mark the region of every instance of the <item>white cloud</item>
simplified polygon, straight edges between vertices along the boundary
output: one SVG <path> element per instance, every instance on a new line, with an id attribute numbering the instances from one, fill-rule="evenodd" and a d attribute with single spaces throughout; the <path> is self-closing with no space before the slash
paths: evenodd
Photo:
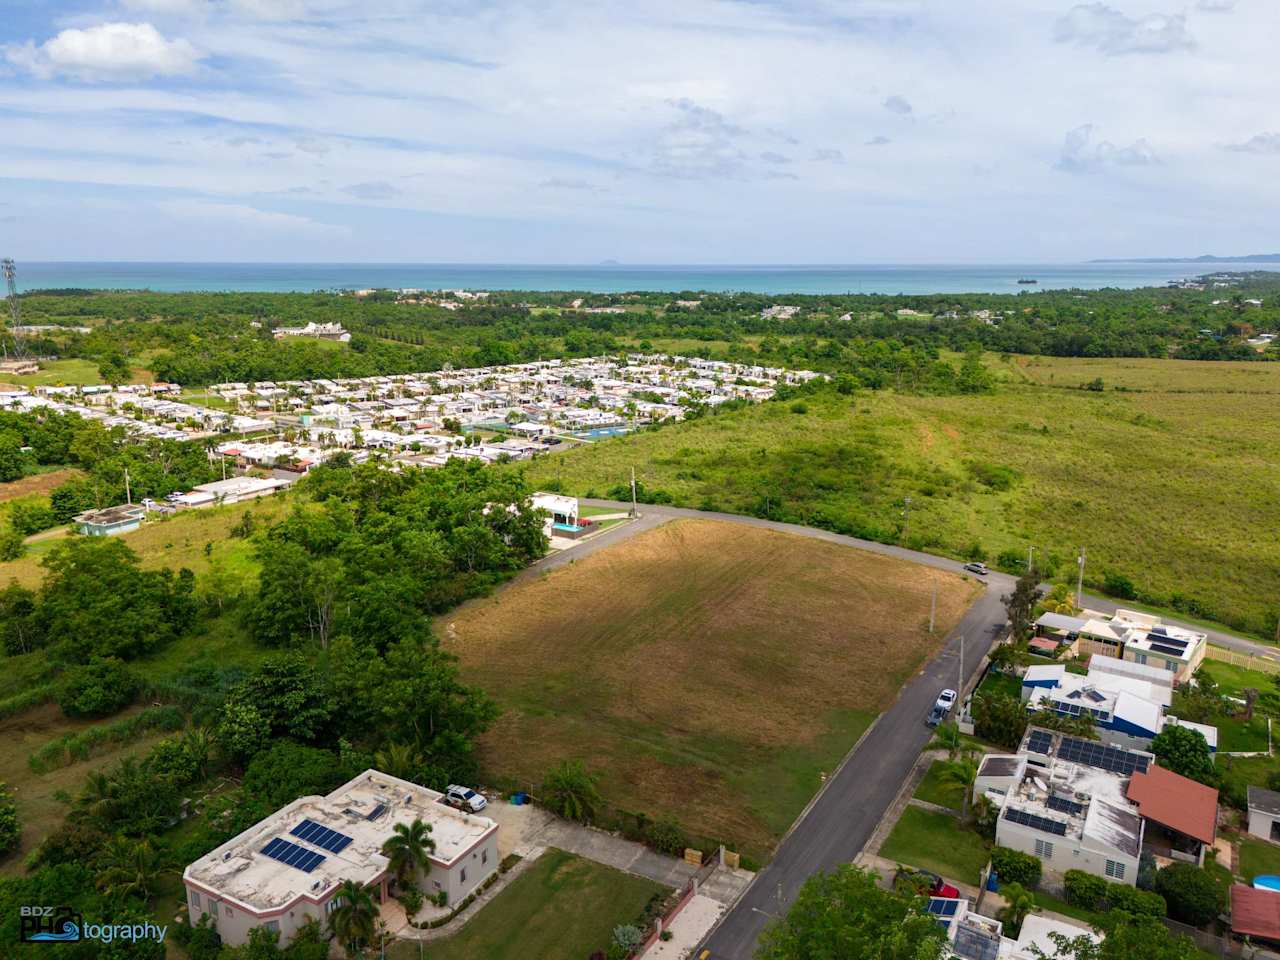
<path id="1" fill-rule="evenodd" d="M 732 177 L 741 175 L 746 157 L 738 143 L 748 134 L 743 128 L 730 122 L 719 112 L 701 105 L 688 98 L 678 98 L 667 101 L 668 105 L 679 112 L 679 116 L 662 131 L 656 144 L 653 167 L 657 173 L 684 179 L 699 179 L 709 177 Z"/>
<path id="2" fill-rule="evenodd" d="M 1280 154 L 1280 132 L 1267 132 L 1258 134 L 1243 142 L 1227 144 L 1225 148 L 1230 151 L 1272 155 Z"/>
<path id="3" fill-rule="evenodd" d="M 1147 166 L 1157 164 L 1159 160 L 1153 149 L 1145 139 L 1140 139 L 1126 147 L 1120 147 L 1109 141 L 1093 142 L 1093 125 L 1086 124 L 1067 132 L 1057 165 L 1059 169 L 1071 172 L 1088 172 L 1109 166 Z"/>
<path id="4" fill-rule="evenodd" d="M 539 186 L 546 189 L 577 191 L 600 192 L 601 188 L 587 180 L 580 178 L 573 178 L 557 176 L 540 181 Z"/>
<path id="5" fill-rule="evenodd" d="M 1236 0 L 1200 0 L 1197 4 L 1197 9 L 1206 12 L 1229 12 L 1233 11 L 1236 5 Z"/>
<path id="6" fill-rule="evenodd" d="M 883 103 L 884 108 L 893 113 L 903 116 L 907 116 L 913 114 L 913 108 L 911 104 L 904 96 L 894 94 L 888 97 Z"/>
<path id="7" fill-rule="evenodd" d="M 202 54 L 186 39 L 168 40 L 150 23 L 113 22 L 83 29 L 67 28 L 37 47 L 33 42 L 5 48 L 6 59 L 40 78 L 67 76 L 90 81 L 135 80 L 163 76 L 190 74 L 196 69 Z"/>
<path id="8" fill-rule="evenodd" d="M 892 142 L 888 137 L 882 135 L 878 135 L 869 139 L 865 143 L 866 146 L 879 146 L 886 145 Z"/>
<path id="9" fill-rule="evenodd" d="M 209 0 L 120 0 L 123 7 L 128 10 L 167 15 L 192 15 L 207 12 L 211 5 Z"/>
<path id="10" fill-rule="evenodd" d="M 1131 17 L 1103 2 L 1076 5 L 1055 23 L 1054 36 L 1057 42 L 1093 47 L 1106 54 L 1113 55 L 1133 53 L 1164 53 L 1194 48 L 1195 44 L 1187 29 L 1185 15 L 1150 14 L 1139 18 Z"/>
<path id="11" fill-rule="evenodd" d="M 275 20 L 286 20 L 302 18 L 307 12 L 307 4 L 302 0 L 231 0 L 231 4 L 237 11 L 264 19 Z"/>
<path id="12" fill-rule="evenodd" d="M 833 148 L 819 148 L 814 150 L 810 160 L 813 162 L 844 163 L 846 158 L 841 150 Z"/>
<path id="13" fill-rule="evenodd" d="M 161 202 L 157 205 L 165 212 L 182 219 L 227 225 L 236 225 L 276 231 L 313 233 L 344 234 L 348 231 L 344 227 L 321 223 L 304 216 L 261 210 L 246 204 L 217 202 L 194 199 L 176 199 Z"/>
<path id="14" fill-rule="evenodd" d="M 342 192 L 357 199 L 371 201 L 387 200 L 401 195 L 402 191 L 385 181 L 370 181 L 353 184 L 340 188 Z"/>

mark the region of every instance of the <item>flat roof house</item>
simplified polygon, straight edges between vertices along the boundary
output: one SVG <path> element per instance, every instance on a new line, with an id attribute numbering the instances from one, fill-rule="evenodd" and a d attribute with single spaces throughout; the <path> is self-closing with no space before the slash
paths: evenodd
<path id="1" fill-rule="evenodd" d="M 388 861 L 380 849 L 397 824 L 421 819 L 430 825 L 436 847 L 418 884 L 429 896 L 445 890 L 449 903 L 458 903 L 498 869 L 497 824 L 488 818 L 458 811 L 439 802 L 443 794 L 370 768 L 326 796 L 301 797 L 189 865 L 183 873 L 190 921 L 195 924 L 206 914 L 226 945 L 247 944 L 250 931 L 259 926 L 278 931 L 284 945 L 312 918 L 324 925 L 335 906 L 335 892 L 346 879 L 375 889 L 375 901 L 385 903 L 388 896 Z"/>
<path id="2" fill-rule="evenodd" d="M 93 536 L 104 536 L 115 535 L 139 529 L 146 509 L 139 505 L 119 505 L 102 509 L 86 511 L 73 518 L 78 530 L 82 534 Z"/>
<path id="3" fill-rule="evenodd" d="M 1248 819 L 1247 832 L 1253 835 L 1269 841 L 1280 843 L 1280 793 L 1256 786 L 1250 785 L 1247 792 Z"/>

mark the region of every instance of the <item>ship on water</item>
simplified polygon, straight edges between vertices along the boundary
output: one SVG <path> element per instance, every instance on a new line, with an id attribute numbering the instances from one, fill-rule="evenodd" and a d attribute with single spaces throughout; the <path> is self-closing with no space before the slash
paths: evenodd
<path id="1" fill-rule="evenodd" d="M 1039 280 L 1032 278 L 1019 278 L 1017 281 L 1018 284 L 1023 285 L 1030 285 L 1037 284 Z"/>

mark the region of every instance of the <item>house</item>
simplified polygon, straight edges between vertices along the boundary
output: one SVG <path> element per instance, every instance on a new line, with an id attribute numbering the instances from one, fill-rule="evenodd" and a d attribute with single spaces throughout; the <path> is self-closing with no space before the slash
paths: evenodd
<path id="1" fill-rule="evenodd" d="M 397 825 L 421 819 L 430 825 L 435 848 L 415 880 L 428 896 L 446 892 L 449 904 L 458 904 L 498 869 L 497 824 L 488 818 L 456 810 L 441 803 L 443 794 L 370 768 L 326 796 L 302 796 L 187 866 L 183 873 L 189 920 L 195 926 L 206 915 L 226 945 L 247 944 L 251 929 L 261 927 L 278 932 L 283 946 L 311 919 L 323 924 L 336 905 L 335 893 L 347 879 L 372 890 L 374 902 L 385 905 L 389 897 L 389 862 L 380 850 Z"/>
<path id="2" fill-rule="evenodd" d="M 13 359 L 0 361 L 0 373 L 20 376 L 25 375 L 31 375 L 39 372 L 39 366 L 36 360 Z"/>
<path id="3" fill-rule="evenodd" d="M 79 533 L 92 536 L 106 536 L 119 534 L 139 529 L 145 512 L 144 506 L 127 504 L 96 510 L 85 511 L 73 518 Z"/>
<path id="4" fill-rule="evenodd" d="M 550 536 L 560 528 L 569 528 L 569 532 L 576 531 L 579 526 L 579 503 L 578 498 L 539 492 L 530 497 L 532 508 L 547 512 L 548 516 L 544 523 L 544 534 Z"/>
<path id="5" fill-rule="evenodd" d="M 1003 923 L 975 912 L 968 899 L 929 898 L 926 908 L 944 930 L 951 945 L 951 955 L 962 960 L 1032 960 L 1041 956 L 1053 956 L 1057 950 L 1050 934 L 1060 934 L 1072 940 L 1084 936 L 1096 943 L 1101 939 L 1088 928 L 1065 921 L 1031 914 L 1025 918 L 1016 940 L 1004 936 Z"/>
<path id="6" fill-rule="evenodd" d="M 999 809 L 995 843 L 1037 856 L 1052 871 L 1079 869 L 1115 882 L 1134 884 L 1143 848 L 1164 859 L 1202 863 L 1206 846 L 1212 846 L 1216 825 L 1217 791 L 1155 765 L 1152 755 L 1033 726 L 1028 728 L 1017 754 L 984 756 L 973 785 L 974 798 L 984 797 Z"/>
<path id="7" fill-rule="evenodd" d="M 275 339 L 282 339 L 290 337 L 303 337 L 329 340 L 346 343 L 350 341 L 351 337 L 350 333 L 345 330 L 340 323 L 317 323 L 313 321 L 300 328 L 278 328 L 272 332 Z"/>
<path id="8" fill-rule="evenodd" d="M 1280 792 L 1249 785 L 1247 795 L 1248 817 L 1247 832 L 1253 835 L 1269 841 L 1280 843 Z"/>
<path id="9" fill-rule="evenodd" d="M 190 491 L 173 498 L 173 502 L 180 507 L 202 507 L 223 504 L 233 504 L 269 495 L 290 485 L 290 481 L 278 478 L 260 478 L 248 476 L 240 476 L 198 485 Z"/>
<path id="10" fill-rule="evenodd" d="M 1271 947 L 1280 947 L 1280 893 L 1235 883 L 1230 890 L 1230 913 L 1232 934 L 1239 937 L 1248 937 L 1254 943 Z"/>
<path id="11" fill-rule="evenodd" d="M 1071 645 L 1072 651 L 1079 655 L 1100 655 L 1152 666 L 1171 673 L 1176 684 L 1189 681 L 1204 659 L 1207 649 L 1207 636 L 1199 632 L 1164 624 L 1159 617 L 1135 611 L 1119 609 L 1111 617 L 1086 611 L 1077 617 L 1051 613 L 1044 614 L 1036 622 L 1036 636 Z"/>

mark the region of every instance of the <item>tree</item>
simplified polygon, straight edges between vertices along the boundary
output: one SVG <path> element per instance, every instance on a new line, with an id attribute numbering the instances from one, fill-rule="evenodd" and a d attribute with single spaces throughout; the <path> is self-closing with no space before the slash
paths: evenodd
<path id="1" fill-rule="evenodd" d="M 1005 924 L 1009 936 L 1016 938 L 1024 920 L 1028 914 L 1038 909 L 1034 895 L 1024 887 L 1016 882 L 1003 885 L 1000 892 L 1007 904 L 998 911 L 997 918 Z"/>
<path id="2" fill-rule="evenodd" d="M 59 705 L 67 717 L 102 717 L 116 712 L 132 702 L 140 687 L 140 681 L 122 662 L 114 658 L 93 658 L 89 663 L 68 668 L 61 679 L 57 696 Z"/>
<path id="3" fill-rule="evenodd" d="M 272 739 L 286 737 L 302 742 L 313 742 L 323 739 L 330 731 L 335 703 L 318 670 L 300 655 L 291 653 L 272 656 L 261 664 L 232 690 L 223 705 L 218 730 L 219 743 L 233 756 L 246 759 Z"/>
<path id="4" fill-rule="evenodd" d="M 132 898 L 147 900 L 153 894 L 162 870 L 162 859 L 160 853 L 146 840 L 135 841 L 117 836 L 110 841 L 100 857 L 96 886 L 110 897 L 119 899 Z"/>
<path id="5" fill-rule="evenodd" d="M 275 809 L 300 796 L 326 794 L 343 781 L 344 773 L 337 755 L 332 751 L 298 744 L 288 740 L 278 740 L 252 758 L 246 768 L 243 785 L 245 794 L 267 809 Z"/>
<path id="6" fill-rule="evenodd" d="M 379 770 L 399 778 L 416 782 L 425 764 L 419 751 L 411 744 L 393 742 L 388 744 L 385 748 L 377 751 L 374 757 L 374 764 Z"/>
<path id="7" fill-rule="evenodd" d="M 22 449 L 22 439 L 10 433 L 0 434 L 0 482 L 6 483 L 19 479 L 24 475 L 28 460 Z"/>
<path id="8" fill-rule="evenodd" d="M 0 783 L 0 857 L 16 848 L 19 842 L 21 831 L 21 827 L 13 797 L 5 784 Z"/>
<path id="9" fill-rule="evenodd" d="M 1032 946 L 1033 956 L 1039 960 L 1199 960 L 1203 955 L 1189 937 L 1173 935 L 1159 919 L 1153 917 L 1131 916 L 1125 913 L 1113 911 L 1102 916 L 1095 928 L 1103 940 L 1099 944 L 1094 938 L 1083 935 L 1072 938 L 1059 933 L 1050 933 L 1049 938 L 1054 944 L 1053 953 L 1047 953 L 1037 946 Z"/>
<path id="10" fill-rule="evenodd" d="M 981 738 L 998 744 L 1012 750 L 1020 744 L 1028 722 L 1026 707 L 1019 699 L 1003 694 L 978 694 L 973 697 L 971 708 L 974 720 L 976 734 Z"/>
<path id="11" fill-rule="evenodd" d="M 381 849 L 382 854 L 388 858 L 390 869 L 397 882 L 403 884 L 412 879 L 416 871 L 425 871 L 429 865 L 429 854 L 435 851 L 435 842 L 430 836 L 431 826 L 418 817 L 411 824 L 397 823 L 393 829 L 393 833 L 384 843 Z"/>
<path id="12" fill-rule="evenodd" d="M 947 749 L 949 760 L 954 760 L 959 752 L 962 744 L 961 734 L 957 723 L 949 720 L 938 725 L 935 731 L 935 737 L 931 745 Z"/>
<path id="13" fill-rule="evenodd" d="M 1211 922 L 1221 913 L 1225 905 L 1225 898 L 1221 887 L 1209 872 L 1193 864 L 1176 862 L 1156 872 L 1153 887 L 1154 891 L 1164 897 L 1168 906 L 1170 916 L 1174 919 L 1192 926 L 1201 927 Z"/>
<path id="14" fill-rule="evenodd" d="M 378 912 L 368 889 L 353 880 L 344 880 L 334 896 L 334 901 L 337 905 L 330 914 L 329 923 L 331 931 L 347 951 L 349 956 L 356 956 L 363 946 L 373 940 Z"/>
<path id="15" fill-rule="evenodd" d="M 764 932 L 755 960 L 829 960 L 833 958 L 874 958 L 878 960 L 939 960 L 949 955 L 945 935 L 934 919 L 923 913 L 921 900 L 881 889 L 872 873 L 847 864 L 831 872 L 815 874 L 806 880 L 796 900 L 785 916 L 772 922 Z"/>
<path id="16" fill-rule="evenodd" d="M 1216 785 L 1218 779 L 1209 747 L 1203 735 L 1199 731 L 1180 725 L 1166 724 L 1164 728 L 1152 741 L 1151 751 L 1161 765 L 1174 772 L 1207 785 Z"/>
<path id="17" fill-rule="evenodd" d="M 8 586 L 0 590 L 0 645 L 7 656 L 28 653 L 44 645 L 47 636 L 44 622 L 37 607 L 37 596 L 35 592 L 19 584 L 12 580 Z"/>
<path id="18" fill-rule="evenodd" d="M 972 789 L 979 769 L 979 762 L 974 752 L 969 751 L 958 758 L 950 761 L 942 768 L 940 779 L 941 783 L 960 787 L 962 791 L 962 819 L 967 820 L 968 816 Z"/>
<path id="19" fill-rule="evenodd" d="M 584 823 L 590 823 L 604 804 L 596 786 L 601 775 L 588 771 L 582 760 L 570 760 L 562 763 L 547 774 L 542 785 L 542 801 L 546 807 L 562 817 Z"/>
<path id="20" fill-rule="evenodd" d="M 1015 640 L 1025 640 L 1032 631 L 1034 610 L 1042 595 L 1039 587 L 1040 573 L 1033 567 L 1017 579 L 1014 591 L 1002 598 L 1010 624 L 1011 637 Z"/>

